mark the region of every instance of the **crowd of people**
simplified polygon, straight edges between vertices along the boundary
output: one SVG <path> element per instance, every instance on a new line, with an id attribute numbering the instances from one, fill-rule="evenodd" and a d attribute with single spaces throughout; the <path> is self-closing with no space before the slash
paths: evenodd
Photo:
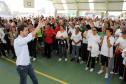
<path id="1" fill-rule="evenodd" d="M 126 81 L 126 71 L 125 73 L 126 67 L 126 20 L 115 19 L 115 20 L 110 19 L 106 18 L 107 19 L 102 19 L 97 17 L 93 19 L 92 18 L 80 17 L 73 17 L 69 18 L 61 17 L 46 17 L 40 16 L 42 17 L 37 17 L 25 18 L 27 17 L 22 18 L 18 18 L 8 19 L 10 20 L 0 18 L 0 55 L 5 57 L 9 56 L 11 50 L 13 57 L 11 58 L 16 59 L 16 56 L 14 48 L 14 39 L 17 37 L 18 31 L 17 32 L 18 25 L 23 24 L 27 26 L 28 28 L 29 33 L 33 31 L 34 31 L 38 24 L 39 19 L 41 19 L 42 23 L 42 27 L 40 29 L 36 34 L 35 38 L 31 40 L 28 44 L 29 52 L 30 55 L 32 60 L 35 61 L 37 58 L 37 54 L 36 56 L 37 50 L 36 51 L 38 45 L 39 46 L 44 50 L 43 56 L 48 58 L 49 59 L 53 57 L 52 51 L 55 51 L 57 54 L 59 59 L 57 59 L 59 62 L 65 60 L 63 61 L 67 61 L 69 60 L 72 62 L 82 63 L 86 63 L 85 71 L 90 70 L 88 71 L 92 72 L 96 69 L 95 68 L 96 63 L 100 63 L 100 69 L 97 74 L 100 74 L 105 73 L 105 78 L 108 78 L 110 72 L 112 74 L 117 74 L 119 75 L 119 79 L 122 80 Z"/>

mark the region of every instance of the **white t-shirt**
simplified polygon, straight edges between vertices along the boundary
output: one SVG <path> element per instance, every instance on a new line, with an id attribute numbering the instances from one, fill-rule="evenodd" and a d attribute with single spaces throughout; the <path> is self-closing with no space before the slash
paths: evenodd
<path id="1" fill-rule="evenodd" d="M 76 36 L 75 32 L 75 30 L 72 34 L 71 39 L 75 41 L 76 42 L 80 41 L 81 39 L 82 41 L 82 36 L 80 31 Z M 72 45 L 81 46 L 81 42 L 77 44 L 76 45 L 73 41 L 72 44 Z"/>
<path id="2" fill-rule="evenodd" d="M 110 40 L 110 44 L 113 46 L 110 48 L 108 48 L 107 41 L 107 36 L 104 36 L 103 43 L 101 47 L 101 54 L 107 57 L 111 57 L 112 59 L 113 55 L 113 50 L 114 40 L 115 42 L 114 37 L 111 36 L 109 39 Z"/>
<path id="3" fill-rule="evenodd" d="M 88 50 L 91 51 L 91 57 L 98 57 L 99 51 L 99 46 L 100 40 L 100 36 L 97 35 L 93 36 L 95 35 L 91 35 L 88 40 Z M 91 45 L 92 48 L 90 48 Z"/>
<path id="4" fill-rule="evenodd" d="M 123 49 L 126 48 L 126 39 L 124 39 L 121 37 L 119 37 L 115 43 L 115 44 L 119 44 L 119 48 Z"/>
<path id="5" fill-rule="evenodd" d="M 61 39 L 61 36 L 65 37 L 63 38 L 68 38 L 68 35 L 66 31 L 63 32 L 59 31 L 58 31 L 56 35 L 57 40 L 58 39 Z"/>

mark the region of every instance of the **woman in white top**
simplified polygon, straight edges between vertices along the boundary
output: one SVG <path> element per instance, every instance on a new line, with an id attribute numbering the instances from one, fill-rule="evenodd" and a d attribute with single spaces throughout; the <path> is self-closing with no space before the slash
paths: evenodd
<path id="1" fill-rule="evenodd" d="M 72 43 L 72 57 L 71 61 L 75 61 L 73 60 L 78 61 L 79 55 L 79 50 L 81 45 L 82 37 L 80 30 L 80 26 L 78 25 L 76 25 L 75 28 L 75 32 L 73 32 L 71 37 Z"/>
<path id="2" fill-rule="evenodd" d="M 95 66 L 95 60 L 97 56 L 98 58 L 99 52 L 99 46 L 100 40 L 100 36 L 98 36 L 97 31 L 97 29 L 95 27 L 93 28 L 92 29 L 93 34 L 89 37 L 88 42 L 88 51 L 90 51 L 90 55 L 92 56 L 89 56 L 89 57 L 85 71 L 86 70 L 90 69 L 89 68 L 89 66 L 91 68 L 90 71 L 91 72 L 94 70 Z M 91 65 L 92 66 L 90 66 L 90 65 Z"/>
<path id="3" fill-rule="evenodd" d="M 60 55 L 59 60 L 60 62 L 64 56 L 66 62 L 67 60 L 67 41 L 68 35 L 63 26 L 61 24 L 60 28 L 60 32 L 59 30 L 56 35 L 56 39 L 58 39 L 59 53 L 60 54 L 59 57 Z"/>

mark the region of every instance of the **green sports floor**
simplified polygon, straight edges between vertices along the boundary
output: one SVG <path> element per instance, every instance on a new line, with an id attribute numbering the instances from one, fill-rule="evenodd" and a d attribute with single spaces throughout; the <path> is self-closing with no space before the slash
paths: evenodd
<path id="1" fill-rule="evenodd" d="M 99 66 L 97 66 L 95 71 L 93 72 L 85 71 L 85 64 L 81 64 L 73 62 L 69 62 L 71 61 L 69 59 L 68 62 L 63 62 L 65 61 L 58 62 L 58 57 L 54 55 L 53 55 L 51 59 L 47 59 L 39 55 L 36 61 L 34 62 L 32 62 L 34 68 L 38 79 L 39 80 L 39 84 L 126 84 L 126 83 L 121 83 L 123 82 L 118 79 L 118 76 L 114 76 L 110 81 L 110 83 L 106 83 L 106 80 L 104 79 L 104 75 L 97 75 L 97 71 L 99 70 Z M 17 73 L 15 65 L 14 60 L 13 60 L 9 58 L 0 58 L 0 84 L 19 84 L 19 77 Z M 32 84 L 28 76 L 27 84 Z"/>

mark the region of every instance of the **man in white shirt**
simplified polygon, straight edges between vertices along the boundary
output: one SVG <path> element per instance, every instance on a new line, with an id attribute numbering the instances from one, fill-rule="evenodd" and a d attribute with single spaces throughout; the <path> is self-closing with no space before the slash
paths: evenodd
<path id="1" fill-rule="evenodd" d="M 33 84 L 38 84 L 38 81 L 33 70 L 30 60 L 29 52 L 27 43 L 33 39 L 36 33 L 37 31 L 38 33 L 41 24 L 39 21 L 39 24 L 37 28 L 31 33 L 28 34 L 28 30 L 27 26 L 22 24 L 18 26 L 18 35 L 19 33 L 18 37 L 14 40 L 14 47 L 17 58 L 16 63 L 18 73 L 20 77 L 20 84 L 26 84 L 27 79 L 27 75 L 29 75 L 32 80 Z"/>

